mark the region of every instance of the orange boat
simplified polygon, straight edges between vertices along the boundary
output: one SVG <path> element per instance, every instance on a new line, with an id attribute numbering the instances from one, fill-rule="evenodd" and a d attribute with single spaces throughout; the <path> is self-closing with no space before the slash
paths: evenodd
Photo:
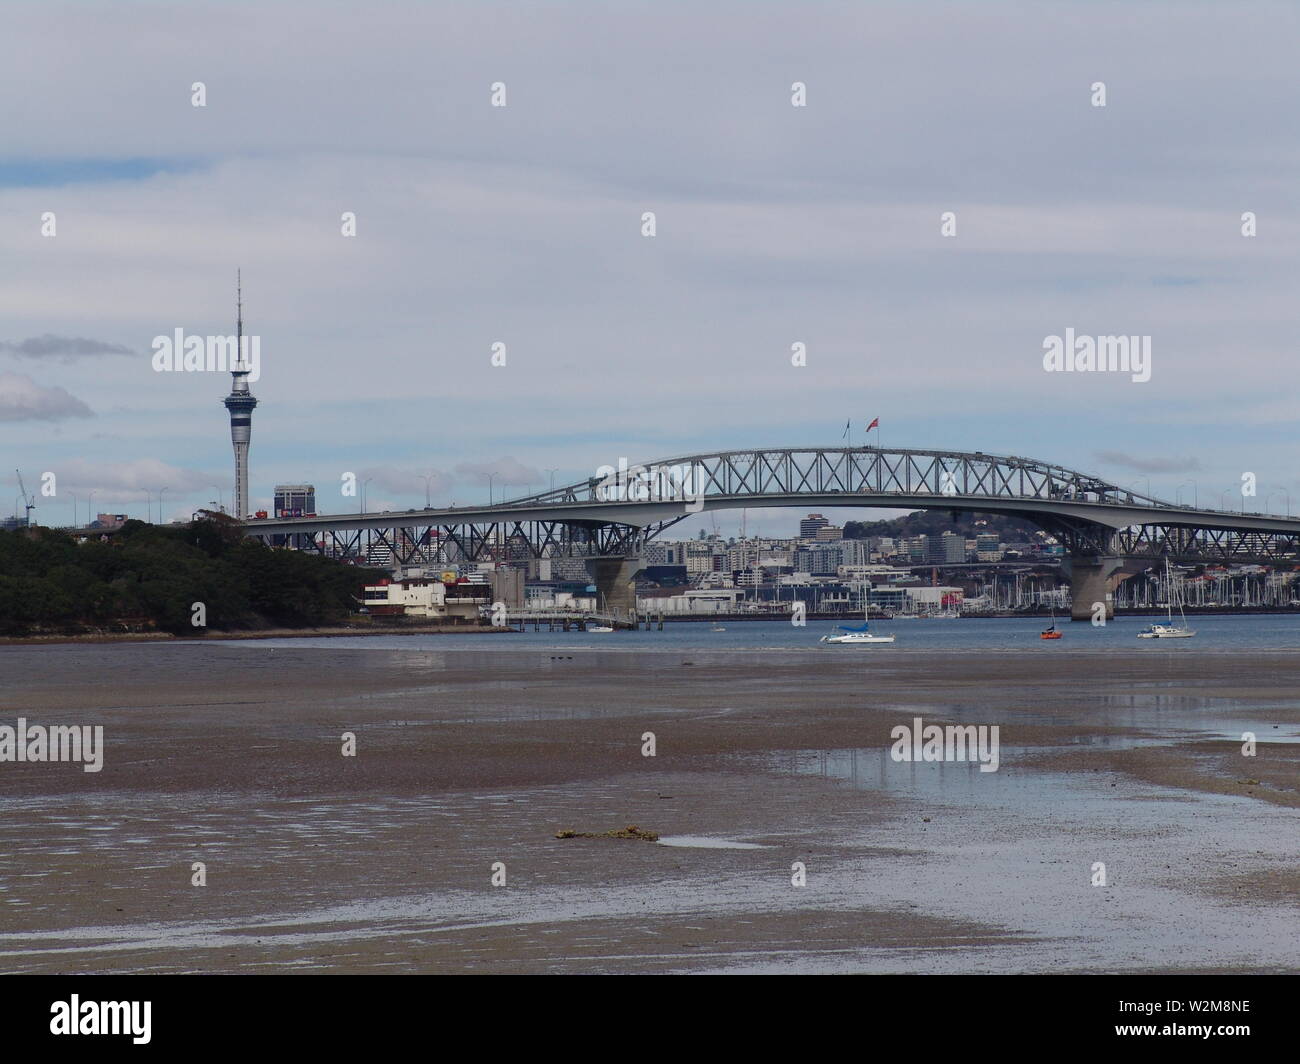
<path id="1" fill-rule="evenodd" d="M 1062 638 L 1062 632 L 1057 630 L 1054 626 L 1041 632 L 1039 637 L 1042 639 L 1058 639 Z"/>

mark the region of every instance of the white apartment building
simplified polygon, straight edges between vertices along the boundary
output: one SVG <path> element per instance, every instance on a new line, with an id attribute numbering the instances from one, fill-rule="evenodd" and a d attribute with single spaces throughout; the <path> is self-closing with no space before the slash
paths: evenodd
<path id="1" fill-rule="evenodd" d="M 482 595 L 473 595 L 465 585 L 451 585 L 451 590 L 439 580 L 417 580 L 393 581 L 367 586 L 363 590 L 365 611 L 374 616 L 398 616 L 477 621 L 480 607 L 485 601 Z"/>
<path id="2" fill-rule="evenodd" d="M 688 577 L 694 577 L 715 571 L 714 557 L 715 549 L 711 543 L 707 542 L 694 541 L 687 546 L 685 561 Z"/>

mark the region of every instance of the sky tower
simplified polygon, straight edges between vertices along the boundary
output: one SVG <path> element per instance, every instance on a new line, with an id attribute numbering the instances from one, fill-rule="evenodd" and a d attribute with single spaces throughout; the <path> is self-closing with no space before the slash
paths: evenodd
<path id="1" fill-rule="evenodd" d="M 250 516 L 248 489 L 248 452 L 251 433 L 251 415 L 258 401 L 250 392 L 247 379 L 251 369 L 247 353 L 244 348 L 242 332 L 242 285 L 239 271 L 237 271 L 237 343 L 235 360 L 232 366 L 232 391 L 223 401 L 230 414 L 231 436 L 235 460 L 235 489 L 233 516 L 241 522 Z"/>

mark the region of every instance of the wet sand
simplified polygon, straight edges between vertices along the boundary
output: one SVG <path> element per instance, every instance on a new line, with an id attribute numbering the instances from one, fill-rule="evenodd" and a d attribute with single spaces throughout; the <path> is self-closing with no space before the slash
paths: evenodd
<path id="1" fill-rule="evenodd" d="M 160 644 L 0 647 L 0 724 L 104 724 L 107 754 L 99 774 L 70 765 L 0 763 L 0 972 L 106 972 L 1299 971 L 1300 654 L 1042 656 L 913 654 L 888 660 L 860 655 L 574 650 L 571 657 L 504 638 L 501 650 L 372 649 Z M 889 729 L 918 715 L 927 722 L 999 725 L 1002 766 L 893 763 Z M 677 843 L 555 838 L 556 831 L 602 832 L 635 824 Z M 1257 757 L 1240 755 L 1243 724 L 1260 737 Z M 341 757 L 342 733 L 356 733 L 357 757 Z M 206 863 L 207 886 L 191 886 L 193 861 Z M 1106 863 L 1107 886 L 1090 885 L 1094 862 Z M 643 733 L 654 732 L 658 756 L 642 757 Z M 806 866 L 806 886 L 791 885 L 794 863 Z M 492 886 L 494 863 L 505 864 L 505 886 Z"/>
<path id="2" fill-rule="evenodd" d="M 178 635 L 160 631 L 120 633 L 100 632 L 73 634 L 39 635 L 0 638 L 0 646 L 26 646 L 68 644 L 112 644 L 146 642 L 204 642 L 238 640 L 274 640 L 288 638 L 338 638 L 358 636 L 508 634 L 512 632 L 511 628 L 464 624 L 426 625 L 404 623 L 399 625 L 346 625 L 312 628 L 262 628 L 225 631 L 216 629 L 207 630 L 202 636 Z"/>

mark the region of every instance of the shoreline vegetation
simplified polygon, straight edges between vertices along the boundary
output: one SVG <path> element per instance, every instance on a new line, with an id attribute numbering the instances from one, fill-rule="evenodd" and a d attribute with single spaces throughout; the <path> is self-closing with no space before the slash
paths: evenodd
<path id="1" fill-rule="evenodd" d="M 361 603 L 362 587 L 388 576 L 385 570 L 360 567 L 301 552 L 277 550 L 244 537 L 239 523 L 222 515 L 210 515 L 179 527 L 161 527 L 129 520 L 110 539 L 79 542 L 68 533 L 39 526 L 0 533 L 0 638 L 30 641 L 52 638 L 182 638 L 210 631 L 264 633 L 271 630 L 331 628 L 350 623 Z"/>

